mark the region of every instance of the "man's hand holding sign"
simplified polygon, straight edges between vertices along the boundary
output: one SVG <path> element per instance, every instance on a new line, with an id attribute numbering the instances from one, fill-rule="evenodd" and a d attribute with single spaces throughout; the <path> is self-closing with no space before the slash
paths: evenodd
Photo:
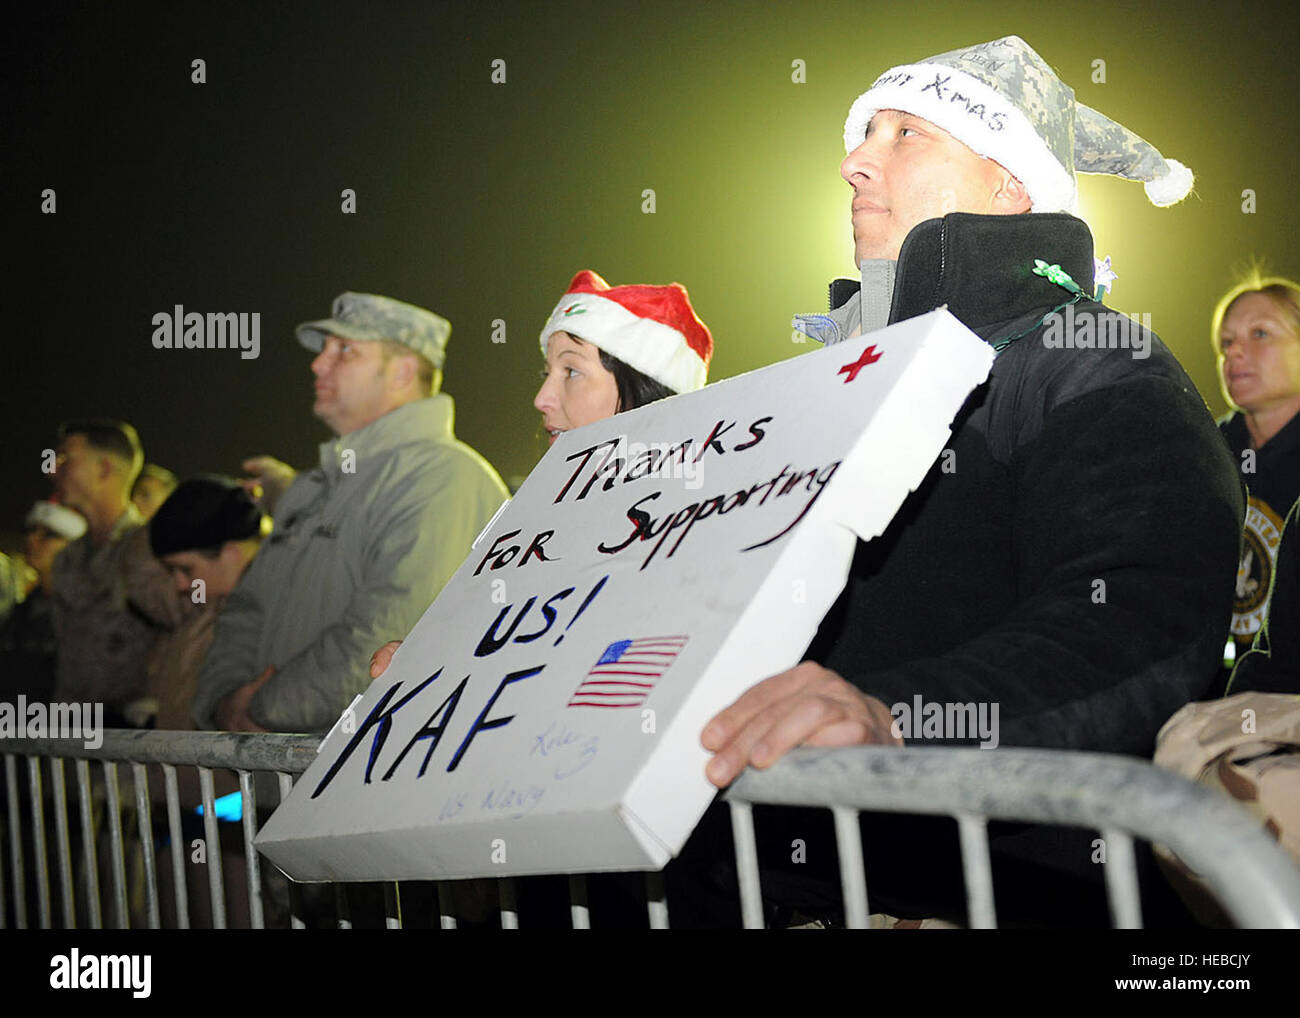
<path id="1" fill-rule="evenodd" d="M 893 733 L 893 717 L 886 703 L 859 690 L 835 672 L 807 660 L 796 667 L 759 682 L 706 724 L 700 740 L 703 746 L 715 754 L 705 770 L 711 783 L 724 788 L 748 766 L 765 769 L 798 745 L 832 747 L 867 744 L 902 745 L 904 741 Z"/>

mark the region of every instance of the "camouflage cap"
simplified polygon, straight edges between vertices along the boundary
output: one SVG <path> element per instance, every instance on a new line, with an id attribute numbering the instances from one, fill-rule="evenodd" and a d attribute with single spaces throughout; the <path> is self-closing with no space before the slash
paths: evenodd
<path id="1" fill-rule="evenodd" d="M 426 358 L 437 368 L 443 367 L 451 326 L 447 320 L 425 309 L 388 297 L 364 293 L 345 292 L 334 299 L 331 318 L 300 324 L 295 331 L 300 344 L 314 352 L 320 352 L 328 335 L 356 341 L 391 340 L 405 345 Z"/>
<path id="2" fill-rule="evenodd" d="M 1025 184 L 1034 212 L 1073 211 L 1077 203 L 1076 171 L 1117 175 L 1144 182 L 1148 198 L 1159 207 L 1174 204 L 1190 192 L 1194 176 L 1185 165 L 1164 157 L 1144 139 L 1075 99 L 1074 92 L 1028 44 L 1015 35 L 993 41 L 959 49 L 885 71 L 852 106 L 845 124 L 844 141 L 848 153 L 862 143 L 869 120 L 881 109 L 895 109 L 919 116 L 941 127 L 979 155 L 995 160 Z"/>

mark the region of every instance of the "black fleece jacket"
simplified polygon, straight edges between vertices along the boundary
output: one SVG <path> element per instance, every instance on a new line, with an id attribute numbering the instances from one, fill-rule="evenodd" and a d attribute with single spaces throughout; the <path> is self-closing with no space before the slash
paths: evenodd
<path id="1" fill-rule="evenodd" d="M 974 391 L 956 419 L 949 448 L 879 539 L 859 544 L 847 588 L 825 621 L 808 655 L 885 702 L 998 703 L 1000 744 L 1150 754 L 1158 727 L 1182 704 L 1200 695 L 1214 678 L 1231 609 L 1245 499 L 1235 465 L 1201 396 L 1167 347 L 1149 332 L 1149 357 L 1136 357 L 1132 349 L 1062 349 L 1045 344 L 1043 317 L 1072 295 L 1032 270 L 1036 259 L 1060 266 L 1089 294 L 1093 286 L 1093 244 L 1086 223 L 1066 214 L 988 216 L 954 214 L 916 226 L 901 247 L 890 324 L 945 306 L 970 329 L 993 344 L 1020 335 L 999 353 L 987 382 Z M 1086 298 L 1070 308 L 1077 335 L 1086 319 L 1113 312 Z"/>

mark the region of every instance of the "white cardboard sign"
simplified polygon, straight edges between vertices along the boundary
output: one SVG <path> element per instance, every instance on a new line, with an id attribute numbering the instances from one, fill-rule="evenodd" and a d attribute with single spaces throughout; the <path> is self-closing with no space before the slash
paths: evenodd
<path id="1" fill-rule="evenodd" d="M 708 756 L 698 740 L 705 721 L 755 682 L 796 665 L 845 581 L 857 539 L 878 535 L 945 446 L 953 416 L 992 364 L 992 350 L 943 310 L 562 434 L 406 639 L 389 669 L 340 720 L 291 794 L 265 825 L 256 845 L 295 880 L 454 878 L 660 868 L 680 849 L 715 792 L 703 775 Z"/>

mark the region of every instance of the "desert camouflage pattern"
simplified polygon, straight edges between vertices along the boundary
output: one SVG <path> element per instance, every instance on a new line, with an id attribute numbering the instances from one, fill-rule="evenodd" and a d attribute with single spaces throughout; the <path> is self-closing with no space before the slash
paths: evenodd
<path id="1" fill-rule="evenodd" d="M 159 635 L 183 623 L 194 606 L 176 595 L 171 576 L 152 554 L 148 541 L 148 529 L 135 506 L 129 503 L 104 543 L 96 545 L 88 534 L 70 544 L 55 558 L 52 606 L 58 648 L 54 699 L 59 702 L 103 702 L 106 710 L 120 715 L 144 694 L 147 655 Z"/>
<path id="2" fill-rule="evenodd" d="M 1267 833 L 1300 865 L 1300 695 L 1246 692 L 1219 700 L 1186 704 L 1164 724 L 1157 738 L 1156 765 L 1231 797 L 1256 816 Z M 1157 859 L 1186 903 L 1203 922 L 1223 926 L 1226 921 L 1197 875 L 1168 850 L 1156 845 Z"/>

